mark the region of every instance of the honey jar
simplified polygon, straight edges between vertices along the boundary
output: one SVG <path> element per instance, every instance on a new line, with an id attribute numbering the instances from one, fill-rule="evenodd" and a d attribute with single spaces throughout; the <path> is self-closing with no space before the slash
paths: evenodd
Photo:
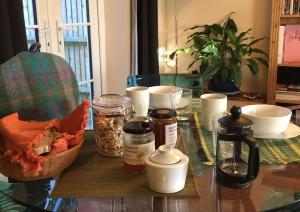
<path id="1" fill-rule="evenodd" d="M 158 108 L 160 109 L 155 109 L 150 112 L 149 114 L 151 122 L 152 123 L 155 136 L 155 146 L 156 150 L 160 145 L 162 145 L 166 144 L 172 147 L 175 147 L 177 142 L 177 126 L 176 111 L 172 109 L 164 108 Z"/>

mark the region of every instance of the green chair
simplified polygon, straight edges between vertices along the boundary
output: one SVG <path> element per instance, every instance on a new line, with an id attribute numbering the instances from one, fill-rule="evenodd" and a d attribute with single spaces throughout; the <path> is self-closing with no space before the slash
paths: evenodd
<path id="1" fill-rule="evenodd" d="M 193 90 L 193 96 L 196 97 L 200 97 L 201 94 L 203 94 L 203 84 L 201 78 L 196 74 L 152 74 L 150 75 L 132 75 L 127 77 L 127 87 L 140 86 L 144 86 L 151 87 L 149 86 L 168 85 L 172 85 L 184 88 L 189 88 Z"/>

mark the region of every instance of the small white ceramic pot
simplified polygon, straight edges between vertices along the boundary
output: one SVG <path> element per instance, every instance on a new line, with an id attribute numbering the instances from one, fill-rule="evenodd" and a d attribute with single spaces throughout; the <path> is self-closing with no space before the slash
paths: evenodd
<path id="1" fill-rule="evenodd" d="M 148 155 L 145 159 L 146 169 L 149 187 L 153 190 L 160 193 L 174 193 L 179 191 L 183 189 L 185 185 L 189 159 L 187 156 L 177 149 L 169 147 L 168 145 L 161 145 L 159 149 Z"/>

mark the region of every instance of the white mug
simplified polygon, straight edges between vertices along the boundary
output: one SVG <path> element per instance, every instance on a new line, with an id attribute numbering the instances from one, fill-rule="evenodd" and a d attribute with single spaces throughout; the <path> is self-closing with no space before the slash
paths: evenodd
<path id="1" fill-rule="evenodd" d="M 149 92 L 148 87 L 140 86 L 134 86 L 136 87 L 132 87 L 126 88 L 126 95 L 132 99 L 132 103 L 134 108 L 135 114 L 136 117 L 141 116 L 147 116 L 149 105 Z"/>
<path id="2" fill-rule="evenodd" d="M 222 94 L 212 93 L 214 94 L 205 94 L 201 95 L 200 100 L 201 98 L 201 121 L 206 129 L 210 131 L 213 131 L 213 118 L 217 115 L 226 112 L 227 108 L 227 96 Z"/>

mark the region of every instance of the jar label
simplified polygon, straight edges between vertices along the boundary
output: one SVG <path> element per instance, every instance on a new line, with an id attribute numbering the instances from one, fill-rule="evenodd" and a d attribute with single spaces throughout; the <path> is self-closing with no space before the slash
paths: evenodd
<path id="1" fill-rule="evenodd" d="M 136 145 L 128 144 L 124 144 L 124 148 L 123 159 L 125 163 L 130 165 L 137 166 L 141 166 L 145 165 L 145 164 L 144 160 L 147 155 L 155 150 L 155 142 L 154 140 L 150 142 L 149 143 Z"/>
<path id="2" fill-rule="evenodd" d="M 175 147 L 177 140 L 177 121 L 176 123 L 168 125 L 165 125 L 165 144 L 167 144 L 172 147 Z"/>

